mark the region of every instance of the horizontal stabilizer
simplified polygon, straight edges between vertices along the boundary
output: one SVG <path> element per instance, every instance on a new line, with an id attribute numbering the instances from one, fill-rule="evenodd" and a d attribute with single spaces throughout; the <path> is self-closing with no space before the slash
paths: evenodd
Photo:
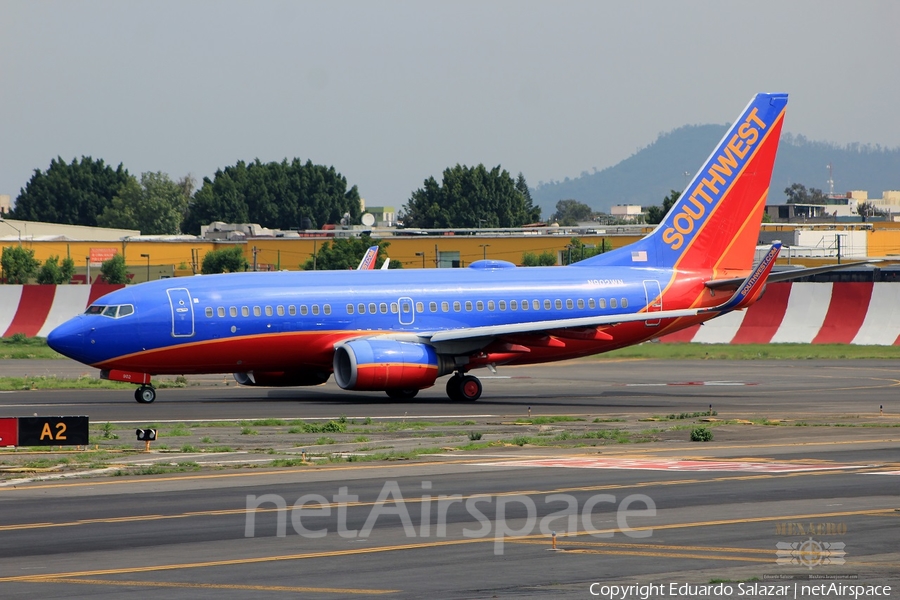
<path id="1" fill-rule="evenodd" d="M 801 268 L 790 270 L 770 273 L 765 283 L 772 283 L 795 280 L 805 277 L 829 272 L 850 267 L 854 267 L 881 262 L 880 258 L 875 260 L 858 261 L 847 263 L 807 268 Z M 708 289 L 716 290 L 725 289 L 736 289 L 744 282 L 744 278 L 732 278 L 728 279 L 712 280 L 706 282 L 705 285 Z"/>

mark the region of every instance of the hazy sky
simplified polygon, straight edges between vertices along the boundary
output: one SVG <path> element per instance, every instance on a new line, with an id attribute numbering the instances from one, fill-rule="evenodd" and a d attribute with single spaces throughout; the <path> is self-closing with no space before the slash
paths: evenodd
<path id="1" fill-rule="evenodd" d="M 240 159 L 269 161 L 297 157 L 337 168 L 371 205 L 392 205 L 399 209 L 424 179 L 456 164 L 497 166 L 524 174 L 531 185 L 613 165 L 655 140 L 658 134 L 686 124 L 731 122 L 757 90 L 791 93 L 785 130 L 817 140 L 900 146 L 900 55 L 896 34 L 900 18 L 900 1 L 617 1 L 283 1 L 0 1 L 0 192 L 16 196 L 37 167 L 45 171 L 53 157 L 92 156 L 134 172 L 165 171 L 175 179 L 189 173 L 199 180 Z"/>

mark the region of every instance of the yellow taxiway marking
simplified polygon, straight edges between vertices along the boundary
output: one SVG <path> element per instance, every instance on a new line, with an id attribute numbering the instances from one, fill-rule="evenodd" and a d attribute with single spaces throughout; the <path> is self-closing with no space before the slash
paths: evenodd
<path id="1" fill-rule="evenodd" d="M 475 497 L 504 497 L 528 495 L 544 495 L 642 488 L 660 486 L 670 486 L 711 483 L 727 481 L 746 481 L 781 478 L 825 475 L 834 474 L 836 471 L 803 471 L 805 472 L 758 474 L 726 476 L 703 479 L 688 479 L 638 482 L 634 483 L 559 488 L 547 490 L 514 490 L 502 492 L 472 494 L 459 497 L 463 501 Z M 232 516 L 247 513 L 247 508 L 239 508 L 202 511 L 194 511 L 166 515 L 158 514 L 150 514 L 80 520 L 61 522 L 46 522 L 0 525 L 0 531 L 25 530 L 86 525 L 178 519 L 197 517 Z M 316 508 L 359 507 L 374 507 L 376 502 L 366 502 L 328 503 L 316 505 Z M 270 513 L 282 510 L 277 507 L 253 509 L 255 513 Z M 421 497 L 403 498 L 405 504 L 418 504 L 425 500 Z M 393 500 L 383 502 L 386 505 L 394 504 Z"/>
<path id="2" fill-rule="evenodd" d="M 47 578 L 37 577 L 31 580 L 23 579 L 18 581 L 28 583 L 56 583 L 107 586 L 122 586 L 146 588 L 171 588 L 229 590 L 303 593 L 328 593 L 358 595 L 381 595 L 397 593 L 402 590 L 362 589 L 314 587 L 277 586 L 202 583 L 142 581 L 138 580 L 130 581 L 94 579 L 78 579 L 69 577 Z"/>
<path id="3" fill-rule="evenodd" d="M 348 556 L 465 545 L 497 542 L 493 536 L 487 537 L 437 541 L 386 546 L 282 555 L 188 563 L 156 565 L 70 572 L 39 575 L 28 575 L 0 577 L 0 582 L 41 582 L 66 578 L 153 572 L 159 571 L 255 564 L 272 562 Z M 628 528 L 629 532 L 640 531 L 664 530 L 779 521 L 797 521 L 823 518 L 857 516 L 872 516 L 895 511 L 891 508 L 793 515 L 785 515 L 704 521 L 647 526 Z M 567 534 L 567 538 L 587 535 L 611 535 L 625 532 L 619 528 L 584 531 Z M 519 542 L 525 540 L 542 540 L 547 544 L 548 536 L 540 533 L 522 536 L 512 536 L 504 538 L 504 542 Z M 703 557 L 722 561 L 724 557 Z"/>
<path id="4" fill-rule="evenodd" d="M 185 481 L 249 477 L 280 476 L 303 473 L 307 474 L 348 470 L 396 469 L 449 464 L 459 464 L 490 461 L 495 459 L 486 459 L 466 458 L 452 461 L 415 462 L 400 464 L 395 463 L 380 465 L 364 465 L 320 467 L 308 467 L 297 469 L 288 468 L 271 471 L 221 473 L 194 475 L 182 475 L 166 477 L 134 478 L 129 478 L 122 480 L 97 480 L 44 484 L 28 484 L 0 488 L 0 493 L 25 490 L 59 488 L 89 487 L 113 485 L 131 485 L 176 481 Z"/>
<path id="5" fill-rule="evenodd" d="M 569 541 L 564 538 L 558 539 L 557 546 L 564 546 L 569 545 L 581 547 L 594 547 L 632 549 L 667 550 L 678 550 L 735 553 L 762 554 L 774 555 L 777 550 L 733 547 L 693 546 L 658 544 L 649 544 L 622 542 L 609 542 Z M 513 543 L 546 545 L 546 540 L 520 540 Z"/>

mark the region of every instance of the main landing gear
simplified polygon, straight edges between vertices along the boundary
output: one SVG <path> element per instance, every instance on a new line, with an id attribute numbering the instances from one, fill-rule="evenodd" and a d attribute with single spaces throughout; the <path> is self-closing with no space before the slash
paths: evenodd
<path id="1" fill-rule="evenodd" d="M 456 372 L 447 382 L 446 387 L 446 392 L 448 396 L 452 401 L 463 402 L 473 402 L 479 399 L 483 391 L 483 387 L 480 381 L 477 377 L 470 375 L 464 375 L 460 372 Z"/>
<path id="2" fill-rule="evenodd" d="M 134 394 L 135 400 L 139 403 L 145 404 L 154 402 L 156 398 L 156 390 L 151 386 L 147 385 L 143 385 L 136 389 Z"/>

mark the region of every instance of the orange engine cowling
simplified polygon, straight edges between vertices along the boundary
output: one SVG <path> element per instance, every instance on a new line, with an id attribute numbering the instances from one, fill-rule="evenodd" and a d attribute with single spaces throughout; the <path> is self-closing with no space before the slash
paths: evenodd
<path id="1" fill-rule="evenodd" d="M 451 362 L 440 357 L 432 346 L 420 343 L 373 339 L 361 339 L 344 343 L 336 347 L 333 361 L 335 380 L 341 388 L 350 390 L 379 391 L 394 389 L 422 389 L 434 385 L 437 377 L 451 371 L 445 363 Z"/>

